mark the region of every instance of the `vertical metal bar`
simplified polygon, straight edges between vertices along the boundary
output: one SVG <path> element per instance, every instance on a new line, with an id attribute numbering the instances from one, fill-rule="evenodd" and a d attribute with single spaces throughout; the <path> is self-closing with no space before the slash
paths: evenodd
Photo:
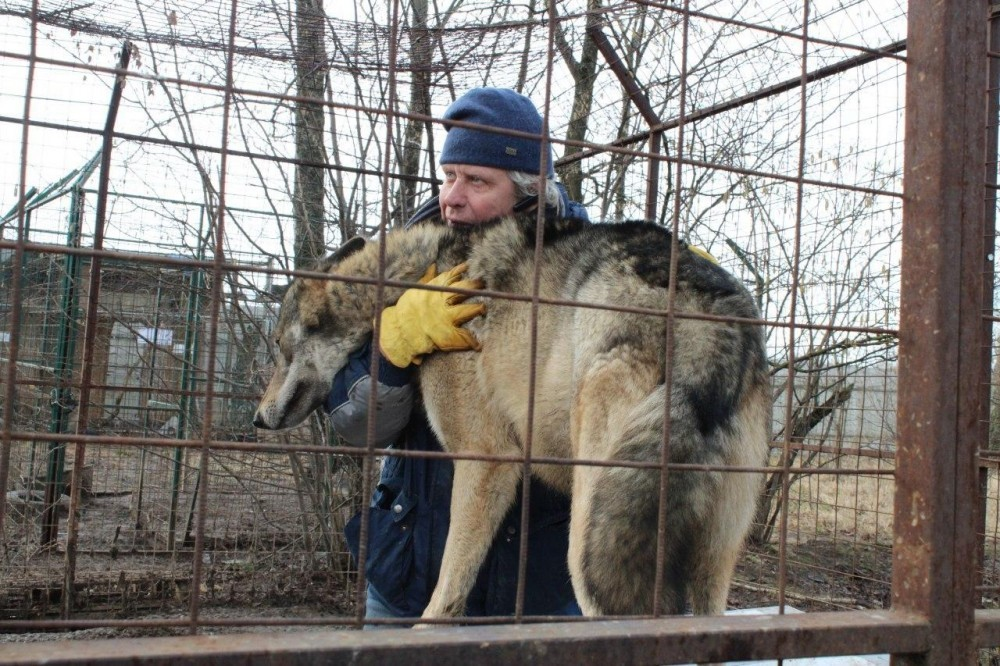
<path id="1" fill-rule="evenodd" d="M 66 253 L 64 260 L 64 273 L 61 281 L 62 291 L 54 366 L 54 378 L 55 384 L 50 393 L 50 413 L 49 432 L 55 434 L 67 432 L 71 398 L 70 387 L 77 331 L 76 320 L 78 305 L 78 284 L 82 262 L 78 254 Z M 65 442 L 52 441 L 48 443 L 47 468 L 41 524 L 40 547 L 49 548 L 55 544 L 58 533 L 58 501 L 61 493 L 65 458 Z M 82 223 L 84 196 L 81 182 L 74 185 L 72 191 L 66 244 L 71 248 L 80 248 L 82 243 Z"/>
<path id="2" fill-rule="evenodd" d="M 4 538 L 6 532 L 4 528 L 6 504 L 6 495 L 10 473 L 11 439 L 16 396 L 15 389 L 17 361 L 19 350 L 19 336 L 11 335 L 8 350 L 8 359 L 4 374 L 3 409 L 0 425 L 0 539 Z M 19 174 L 19 192 L 26 191 L 29 124 L 31 104 L 36 68 L 39 0 L 34 0 L 31 5 L 28 69 L 22 120 Z M 17 230 L 15 236 L 15 249 L 12 261 L 12 275 L 21 275 L 24 259 L 24 244 L 27 239 L 25 206 L 27 202 L 27 196 L 22 196 L 18 201 L 16 207 Z M 13 280 L 9 331 L 20 326 L 21 316 L 22 280 Z"/>
<path id="3" fill-rule="evenodd" d="M 179 441 L 188 438 L 195 404 L 194 395 L 197 378 L 196 366 L 199 356 L 199 350 L 201 318 L 201 292 L 204 287 L 204 270 L 198 267 L 192 269 L 188 278 L 189 284 L 185 324 L 184 355 L 180 383 L 181 395 L 179 401 L 177 431 L 175 435 Z M 180 446 L 174 449 L 170 507 L 168 519 L 168 530 L 167 547 L 169 551 L 175 551 L 176 531 L 185 448 Z M 197 260 L 204 261 L 206 237 L 204 233 L 204 224 L 207 213 L 205 206 L 201 206 L 199 220 Z"/>
<path id="4" fill-rule="evenodd" d="M 96 203 L 93 245 L 94 251 L 103 249 L 104 230 L 109 190 L 111 156 L 113 145 L 113 134 L 125 82 L 125 75 L 130 59 L 131 45 L 126 41 L 122 47 L 103 134 L 98 195 Z M 98 324 L 98 304 L 100 299 L 101 259 L 95 254 L 92 258 L 87 293 L 87 310 L 84 327 L 84 344 L 81 373 L 77 428 L 78 433 L 86 431 L 89 423 L 91 386 Z M 72 608 L 76 563 L 76 548 L 79 524 L 78 513 L 85 460 L 86 446 L 84 442 L 76 442 L 75 447 L 73 474 L 69 491 L 70 501 L 65 559 L 64 584 L 62 599 L 62 616 L 67 619 Z"/>
<path id="5" fill-rule="evenodd" d="M 668 286 L 667 313 L 665 321 L 664 354 L 664 380 L 663 431 L 660 451 L 659 488 L 657 504 L 656 567 L 654 576 L 653 615 L 658 616 L 664 612 L 663 590 L 668 573 L 665 569 L 667 547 L 666 528 L 669 485 L 671 481 L 668 465 L 671 454 L 672 435 L 671 398 L 673 392 L 675 319 L 679 263 L 675 259 L 679 254 L 679 234 L 682 205 L 682 191 L 680 185 L 684 171 L 683 161 L 688 108 L 688 62 L 691 26 L 690 0 L 683 0 L 681 25 L 681 49 L 678 80 L 678 91 L 677 160 L 673 165 L 676 183 L 672 193 L 670 236 L 669 254 L 670 260 Z"/>
<path id="6" fill-rule="evenodd" d="M 64 271 L 60 284 L 62 296 L 58 313 L 55 355 L 53 362 L 54 386 L 50 393 L 50 415 L 49 432 L 55 434 L 68 432 L 69 427 L 69 415 L 73 409 L 73 401 L 70 389 L 76 355 L 76 341 L 78 333 L 77 314 L 79 303 L 79 283 L 83 262 L 82 257 L 68 252 L 63 259 Z M 65 460 L 65 442 L 52 441 L 47 444 L 46 477 L 40 535 L 40 547 L 49 548 L 54 547 L 58 534 L 58 500 L 62 492 Z M 80 248 L 82 244 L 82 234 L 85 194 L 84 185 L 92 174 L 102 153 L 98 151 L 95 155 L 76 175 L 70 188 L 71 196 L 66 244 L 70 248 Z"/>
<path id="7" fill-rule="evenodd" d="M 934 0 L 913 0 L 909 3 L 902 253 L 898 431 L 893 562 L 893 607 L 927 616 L 931 632 L 930 649 L 920 655 L 896 656 L 893 663 L 974 664 L 976 453 L 983 432 L 980 414 L 982 355 L 968 351 L 982 349 L 983 223 L 983 161 L 985 153 L 986 1 L 941 3 Z"/>
<path id="8" fill-rule="evenodd" d="M 192 503 L 197 503 L 197 509 L 192 567 L 191 595 L 189 601 L 189 629 L 192 634 L 197 634 L 202 574 L 202 562 L 209 482 L 210 447 L 213 431 L 216 371 L 215 357 L 218 347 L 218 333 L 224 282 L 226 197 L 227 193 L 227 173 L 230 155 L 229 132 L 235 86 L 234 79 L 238 5 L 238 0 L 232 0 L 229 9 L 229 21 L 226 43 L 225 83 L 222 120 L 218 199 L 214 228 L 214 240 L 207 348 L 208 356 L 206 373 L 204 417 L 202 422 L 199 473 Z"/>
<path id="9" fill-rule="evenodd" d="M 369 526 L 368 499 L 372 496 L 377 470 L 374 452 L 377 390 L 369 398 L 369 414 L 366 426 L 366 449 L 362 462 L 362 472 L 361 491 L 364 504 L 361 512 L 358 565 L 359 574 L 356 580 L 355 592 L 358 626 L 363 622 L 366 613 L 367 581 L 365 573 L 367 565 Z M 389 30 L 389 47 L 388 86 L 386 106 L 391 112 L 386 116 L 385 143 L 386 149 L 382 158 L 382 169 L 385 174 L 391 173 L 390 165 L 393 151 L 388 149 L 393 143 L 394 113 L 397 109 L 397 93 L 396 80 L 401 4 L 398 0 L 393 0 L 388 9 L 390 15 Z M 388 178 L 381 181 L 382 204 L 380 210 L 380 222 L 376 231 L 380 247 L 378 278 L 379 282 L 376 300 L 376 311 L 380 313 L 384 305 L 384 286 L 382 282 L 385 275 L 385 238 L 391 219 Z M 380 352 L 376 343 L 373 348 L 369 369 L 371 377 L 377 377 L 380 360 Z M 375 317 L 373 339 L 378 341 L 380 332 L 380 317 Z"/>
<path id="10" fill-rule="evenodd" d="M 998 169 L 997 155 L 1000 142 L 1000 58 L 987 55 L 988 61 L 988 74 L 986 132 L 985 198 L 983 238 L 984 242 L 982 308 L 983 316 L 982 320 L 983 332 L 982 363 L 986 373 L 982 383 L 983 399 L 980 406 L 980 417 L 989 431 L 991 403 L 990 399 L 993 329 L 992 318 L 995 277 L 996 220 Z M 979 534 L 977 569 L 980 573 L 977 583 L 979 585 L 985 563 L 986 507 L 989 471 L 987 466 L 981 465 L 979 469 L 979 495 L 977 523 Z M 993 54 L 1000 46 L 1000 3 L 990 3 L 988 49 Z M 988 434 L 983 448 L 989 448 Z"/>
<path id="11" fill-rule="evenodd" d="M 526 419 L 526 436 L 523 443 L 523 452 L 521 492 L 521 506 L 517 582 L 515 593 L 514 621 L 521 621 L 524 617 L 527 571 L 529 520 L 531 505 L 531 471 L 535 426 L 537 416 L 535 411 L 536 403 L 534 398 L 528 400 Z M 533 249 L 532 294 L 529 331 L 529 356 L 531 360 L 528 379 L 528 396 L 537 396 L 538 334 L 539 294 L 544 236 L 545 206 L 538 205 L 536 209 L 536 227 L 535 244 Z M 551 113 L 553 70 L 553 61 L 556 50 L 555 41 L 558 12 L 555 0 L 548 0 L 546 10 L 550 18 L 546 40 L 546 58 L 544 82 L 544 101 L 541 109 L 542 125 L 540 134 L 541 158 L 538 177 L 540 192 L 548 169 L 550 139 L 549 124 Z"/>
<path id="12" fill-rule="evenodd" d="M 806 162 L 808 125 L 807 120 L 808 107 L 807 88 L 810 82 L 808 70 L 809 42 L 810 1 L 805 0 L 802 6 L 799 90 L 799 121 L 796 163 L 795 202 L 790 293 L 788 309 L 788 327 L 787 331 L 788 349 L 786 383 L 784 390 L 785 402 L 783 435 L 781 443 L 782 449 L 780 460 L 780 486 L 778 514 L 778 539 L 777 600 L 780 614 L 785 614 L 787 600 L 786 596 L 787 582 L 789 500 L 791 483 L 792 447 L 792 423 L 794 415 L 798 326 L 799 288 L 801 273 L 802 234 L 804 207 L 804 177 Z"/>
<path id="13" fill-rule="evenodd" d="M 662 141 L 662 130 L 656 129 L 663 126 L 663 121 L 656 113 L 647 95 L 638 84 L 601 28 L 600 23 L 587 26 L 587 36 L 592 40 L 636 108 L 650 127 L 648 142 L 650 155 L 648 168 L 646 202 L 644 215 L 646 220 L 655 223 L 658 195 L 660 153 Z M 683 114 L 677 124 L 683 122 Z"/>
<path id="14" fill-rule="evenodd" d="M 157 342 L 160 325 L 160 313 L 162 297 L 162 286 L 163 272 L 159 270 L 154 305 L 153 329 L 154 333 L 154 344 L 150 352 L 150 370 L 149 383 L 151 389 L 155 374 L 155 366 L 157 351 Z M 147 446 L 140 446 L 138 479 L 135 497 L 135 529 L 141 529 L 141 517 L 144 503 L 147 450 Z M 148 392 L 145 407 L 143 414 L 143 431 L 148 433 L 150 426 L 150 413 L 149 403 L 152 392 Z"/>

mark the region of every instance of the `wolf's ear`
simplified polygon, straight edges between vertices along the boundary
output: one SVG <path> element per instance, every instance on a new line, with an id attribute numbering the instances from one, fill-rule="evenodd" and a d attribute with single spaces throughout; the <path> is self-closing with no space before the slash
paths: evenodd
<path id="1" fill-rule="evenodd" d="M 277 302 L 281 302 L 292 283 L 290 281 L 283 284 L 272 284 L 269 288 L 267 295 L 271 297 Z"/>
<path id="2" fill-rule="evenodd" d="M 343 260 L 361 250 L 366 245 L 366 241 L 363 237 L 357 236 L 348 240 L 339 248 L 323 260 L 322 265 L 324 271 L 338 264 Z"/>

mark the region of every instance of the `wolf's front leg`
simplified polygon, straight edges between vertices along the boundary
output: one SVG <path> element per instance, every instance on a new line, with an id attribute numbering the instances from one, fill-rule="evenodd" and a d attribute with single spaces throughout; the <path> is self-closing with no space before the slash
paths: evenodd
<path id="1" fill-rule="evenodd" d="M 473 586 L 500 524 L 514 500 L 521 472 L 519 465 L 456 460 L 451 505 L 450 525 L 445 546 L 439 579 L 428 605 L 423 614 L 423 618 L 455 617 L 464 614 L 467 597 Z"/>

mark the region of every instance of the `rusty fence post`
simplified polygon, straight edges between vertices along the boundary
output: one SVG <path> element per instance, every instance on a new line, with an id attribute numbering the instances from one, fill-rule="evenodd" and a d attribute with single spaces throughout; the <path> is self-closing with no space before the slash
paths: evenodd
<path id="1" fill-rule="evenodd" d="M 987 1 L 941 3 L 927 0 L 909 2 L 900 335 L 893 600 L 894 609 L 918 612 L 927 618 L 931 634 L 927 653 L 895 657 L 894 663 L 947 664 L 976 663 L 974 619 L 976 570 L 976 456 L 984 432 L 979 409 L 982 396 L 982 318 L 984 188 Z"/>
<path id="2" fill-rule="evenodd" d="M 980 417 L 984 424 L 987 432 L 981 446 L 987 451 L 994 444 L 990 441 L 991 397 L 992 386 L 993 300 L 995 284 L 996 209 L 997 205 L 998 173 L 997 151 L 1000 144 L 1000 58 L 996 55 L 1000 46 L 1000 2 L 993 0 L 990 4 L 987 52 L 988 68 L 986 120 L 985 197 L 983 235 L 984 241 L 982 311 L 983 338 L 981 355 L 987 369 L 981 389 L 984 398 L 980 407 Z M 989 472 L 990 467 L 979 458 L 979 500 L 977 520 L 978 540 L 977 567 L 979 573 L 977 584 L 982 585 L 985 570 L 986 530 Z"/>

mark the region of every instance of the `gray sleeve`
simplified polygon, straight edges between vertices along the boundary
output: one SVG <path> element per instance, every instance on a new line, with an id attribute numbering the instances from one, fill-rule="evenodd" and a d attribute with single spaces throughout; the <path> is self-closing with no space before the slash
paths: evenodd
<path id="1" fill-rule="evenodd" d="M 375 447 L 381 448 L 393 442 L 404 429 L 409 420 L 414 401 L 415 388 L 412 383 L 399 387 L 377 384 L 377 394 L 375 425 Z M 348 389 L 348 401 L 338 406 L 329 413 L 333 429 L 350 445 L 362 447 L 366 444 L 370 398 L 375 383 L 370 376 L 366 375 Z"/>

